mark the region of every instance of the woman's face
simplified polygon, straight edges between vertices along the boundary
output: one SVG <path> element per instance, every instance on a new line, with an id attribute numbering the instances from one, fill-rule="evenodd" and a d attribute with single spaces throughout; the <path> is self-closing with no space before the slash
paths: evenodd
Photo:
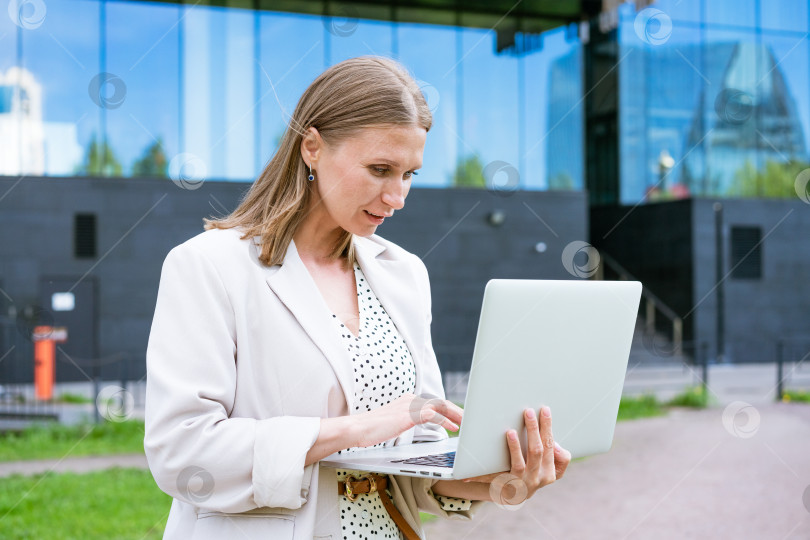
<path id="1" fill-rule="evenodd" d="M 416 126 L 387 125 L 363 129 L 357 134 L 332 146 L 326 144 L 312 127 L 310 133 L 314 138 L 307 137 L 301 145 L 305 161 L 311 163 L 316 179 L 313 184 L 321 201 L 314 210 L 320 214 L 322 225 L 329 228 L 338 227 L 360 236 L 370 236 L 384 220 L 402 207 L 409 191 L 414 171 L 422 166 L 422 159 L 426 137 L 426 129 Z"/>

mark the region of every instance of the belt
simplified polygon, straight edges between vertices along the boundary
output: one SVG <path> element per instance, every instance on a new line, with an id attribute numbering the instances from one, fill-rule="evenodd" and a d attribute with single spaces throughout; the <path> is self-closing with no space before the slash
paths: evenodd
<path id="1" fill-rule="evenodd" d="M 374 473 L 369 473 L 357 478 L 353 476 L 349 476 L 343 481 L 338 481 L 338 494 L 346 496 L 349 500 L 353 502 L 358 494 L 372 493 L 377 491 L 386 510 L 406 539 L 407 540 L 420 540 L 421 537 L 413 530 L 402 515 L 396 508 L 387 493 L 386 490 L 388 484 L 386 476 L 382 476 Z"/>

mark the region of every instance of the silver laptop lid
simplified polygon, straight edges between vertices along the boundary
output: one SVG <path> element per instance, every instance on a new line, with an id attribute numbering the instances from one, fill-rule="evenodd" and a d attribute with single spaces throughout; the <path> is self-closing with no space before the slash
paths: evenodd
<path id="1" fill-rule="evenodd" d="M 554 439 L 576 457 L 608 451 L 611 446 L 641 292 L 641 283 L 628 281 L 512 280 L 495 279 L 487 283 L 478 329 L 453 475 L 457 478 L 508 470 L 510 463 L 505 434 L 510 427 L 521 433 L 521 447 L 526 453 L 526 441 L 522 411 L 529 406 L 537 410 L 543 405 L 551 406 Z M 494 469 L 481 472 L 482 464 L 493 464 Z"/>

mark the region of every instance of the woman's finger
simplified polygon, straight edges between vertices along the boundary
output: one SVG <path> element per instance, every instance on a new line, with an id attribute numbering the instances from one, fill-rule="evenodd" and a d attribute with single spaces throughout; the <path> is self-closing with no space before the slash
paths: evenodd
<path id="1" fill-rule="evenodd" d="M 507 431 L 507 441 L 510 453 L 511 467 L 511 473 L 521 477 L 526 467 L 526 463 L 523 457 L 518 437 L 518 433 L 514 430 L 511 429 Z"/>
<path id="2" fill-rule="evenodd" d="M 463 415 L 463 409 L 458 406 L 454 403 L 448 400 L 442 400 L 441 402 L 437 401 L 435 403 L 439 412 L 448 418 L 452 421 L 456 423 L 460 423 Z"/>
<path id="3" fill-rule="evenodd" d="M 540 436 L 544 452 L 542 458 L 542 467 L 544 472 L 549 476 L 547 482 L 553 481 L 556 477 L 554 458 L 554 441 L 553 437 L 551 412 L 549 406 L 543 406 L 540 411 Z"/>
<path id="4" fill-rule="evenodd" d="M 564 449 L 555 441 L 554 444 L 554 457 L 556 476 L 557 479 L 562 478 L 571 460 L 571 456 L 570 452 Z"/>
<path id="5" fill-rule="evenodd" d="M 541 468 L 541 461 L 544 454 L 544 448 L 541 439 L 539 428 L 539 422 L 534 409 L 529 408 L 524 411 L 525 424 L 527 432 L 527 467 L 531 473 L 535 473 Z"/>

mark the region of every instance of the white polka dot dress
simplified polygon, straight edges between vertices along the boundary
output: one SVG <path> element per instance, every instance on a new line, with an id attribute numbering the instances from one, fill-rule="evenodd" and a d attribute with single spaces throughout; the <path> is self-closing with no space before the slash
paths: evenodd
<path id="1" fill-rule="evenodd" d="M 383 307 L 369 286 L 359 265 L 354 266 L 360 319 L 357 337 L 333 314 L 333 319 L 352 360 L 354 378 L 354 409 L 351 414 L 363 413 L 385 405 L 406 393 L 414 393 L 416 376 L 415 367 L 407 346 Z M 359 494 L 353 503 L 344 495 L 340 496 L 340 517 L 344 540 L 365 539 L 397 539 L 404 538 L 384 507 L 378 493 Z M 445 510 L 465 510 L 470 508 L 471 501 L 435 495 Z M 364 471 L 345 469 L 337 469 L 338 480 L 344 480 L 348 475 L 362 476 Z M 392 440 L 373 445 L 377 447 L 394 444 Z M 340 454 L 356 451 L 357 447 L 340 450 Z M 386 491 L 391 496 L 390 488 Z"/>

